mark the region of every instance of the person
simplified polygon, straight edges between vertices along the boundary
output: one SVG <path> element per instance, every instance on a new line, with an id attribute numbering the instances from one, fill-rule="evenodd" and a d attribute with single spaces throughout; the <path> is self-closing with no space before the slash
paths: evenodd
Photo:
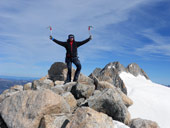
<path id="1" fill-rule="evenodd" d="M 76 66 L 76 70 L 73 81 L 76 82 L 78 81 L 78 79 L 81 69 L 81 64 L 79 59 L 78 58 L 77 48 L 81 46 L 86 43 L 92 39 L 92 38 L 91 34 L 90 37 L 83 41 L 75 41 L 75 38 L 73 34 L 69 34 L 71 35 L 68 35 L 68 38 L 66 42 L 59 41 L 51 36 L 50 37 L 51 40 L 60 45 L 64 47 L 65 47 L 66 51 L 66 54 L 65 61 L 67 65 L 68 72 L 67 73 L 67 78 L 65 82 L 65 84 L 69 82 L 71 82 L 72 63 L 74 63 Z"/>

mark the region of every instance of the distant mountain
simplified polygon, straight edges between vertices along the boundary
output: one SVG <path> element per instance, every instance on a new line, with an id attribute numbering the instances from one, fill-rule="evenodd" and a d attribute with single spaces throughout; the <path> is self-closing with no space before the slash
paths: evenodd
<path id="1" fill-rule="evenodd" d="M 39 78 L 27 77 L 22 77 L 8 76 L 0 76 L 0 94 L 5 90 L 11 87 L 11 86 L 18 85 L 23 85 L 29 82 L 33 82 L 31 81 L 35 80 Z"/>

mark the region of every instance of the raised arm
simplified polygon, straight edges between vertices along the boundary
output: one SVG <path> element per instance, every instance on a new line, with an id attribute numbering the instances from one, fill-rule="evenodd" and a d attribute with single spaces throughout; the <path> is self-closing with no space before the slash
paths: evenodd
<path id="1" fill-rule="evenodd" d="M 87 39 L 82 41 L 77 41 L 77 47 L 78 47 L 86 43 L 92 39 L 92 36 L 90 35 L 91 36 Z"/>
<path id="2" fill-rule="evenodd" d="M 59 41 L 54 38 L 51 36 L 50 35 L 50 39 L 56 43 L 64 47 L 66 47 L 66 42 Z"/>

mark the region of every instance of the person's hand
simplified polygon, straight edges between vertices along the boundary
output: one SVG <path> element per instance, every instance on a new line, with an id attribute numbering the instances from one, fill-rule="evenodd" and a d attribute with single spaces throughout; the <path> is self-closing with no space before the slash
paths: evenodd
<path id="1" fill-rule="evenodd" d="M 90 40 L 92 40 L 92 35 L 90 35 Z"/>
<path id="2" fill-rule="evenodd" d="M 50 40 L 52 40 L 52 36 L 50 35 L 49 39 L 50 37 Z"/>

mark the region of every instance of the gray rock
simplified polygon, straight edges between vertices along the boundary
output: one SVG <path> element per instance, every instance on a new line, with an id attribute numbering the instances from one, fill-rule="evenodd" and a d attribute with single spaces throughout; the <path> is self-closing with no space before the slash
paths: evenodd
<path id="1" fill-rule="evenodd" d="M 116 122 L 110 117 L 103 113 L 99 112 L 96 111 L 88 107 L 80 107 L 82 108 L 78 108 L 70 121 L 70 123 L 65 127 L 68 128 L 129 128 L 129 127 L 123 124 Z"/>
<path id="2" fill-rule="evenodd" d="M 42 117 L 47 114 L 70 113 L 70 107 L 64 99 L 63 97 L 52 92 L 51 90 L 47 89 L 42 89 L 36 91 L 32 90 L 22 91 L 12 96 L 5 99 L 0 105 L 0 113 L 3 119 L 6 123 L 9 128 L 37 128 L 39 124 Z"/>
<path id="3" fill-rule="evenodd" d="M 86 98 L 85 99 L 90 97 L 93 93 L 95 90 L 95 85 L 93 84 L 90 85 L 86 84 L 78 83 L 72 87 L 71 92 L 74 96 L 76 99 L 82 98 Z"/>
<path id="4" fill-rule="evenodd" d="M 38 128 L 65 128 L 70 121 L 70 120 L 72 116 L 71 114 L 67 114 L 61 113 L 62 114 L 57 114 L 45 115 L 41 120 L 40 124 Z"/>
<path id="5" fill-rule="evenodd" d="M 115 120 L 117 120 L 126 124 L 128 124 L 130 120 L 130 115 L 128 111 L 126 106 L 124 104 L 119 93 L 118 93 L 116 89 L 106 89 L 104 90 L 100 93 L 95 93 L 97 94 L 92 96 L 86 101 L 88 101 L 88 105 L 91 109 L 92 108 L 97 111 L 102 112 L 110 116 Z"/>
<path id="6" fill-rule="evenodd" d="M 28 83 L 27 83 L 23 86 L 23 90 L 31 90 L 32 88 L 32 83 L 30 82 Z"/>
<path id="7" fill-rule="evenodd" d="M 101 73 L 96 74 L 98 75 L 96 76 L 93 74 L 90 75 L 90 79 L 91 77 L 94 81 L 95 85 L 97 86 L 96 84 L 98 84 L 97 79 L 96 81 L 95 76 L 98 80 L 99 81 L 106 81 L 110 83 L 116 87 L 120 88 L 122 92 L 125 92 L 123 93 L 127 94 L 127 89 L 124 83 L 119 76 L 119 72 L 122 71 L 126 70 L 119 64 L 121 63 L 116 62 L 114 63 L 110 63 L 103 68 L 100 72 Z"/>
<path id="8" fill-rule="evenodd" d="M 148 75 L 143 71 L 144 70 L 140 68 L 138 64 L 134 63 L 130 64 L 127 66 L 127 68 L 128 72 L 134 75 L 135 76 L 141 75 L 145 77 L 147 79 L 149 79 Z"/>
<path id="9" fill-rule="evenodd" d="M 52 80 L 48 79 L 45 79 L 41 80 L 34 80 L 32 86 L 33 91 L 34 90 L 41 89 L 50 89 L 55 86 L 54 85 L 54 84 Z"/>
<path id="10" fill-rule="evenodd" d="M 58 80 L 61 81 L 65 81 L 66 76 L 63 75 L 66 75 L 67 69 L 67 67 L 65 63 L 61 62 L 56 62 L 53 64 L 52 65 L 48 71 L 49 78 L 54 81 Z"/>
<path id="11" fill-rule="evenodd" d="M 160 128 L 156 122 L 152 121 L 139 118 L 135 118 L 137 119 L 134 119 L 131 121 L 129 126 L 131 127 L 129 128 Z"/>
<path id="12" fill-rule="evenodd" d="M 57 85 L 51 88 L 51 90 L 55 93 L 60 95 L 64 93 L 65 92 L 61 85 Z"/>

